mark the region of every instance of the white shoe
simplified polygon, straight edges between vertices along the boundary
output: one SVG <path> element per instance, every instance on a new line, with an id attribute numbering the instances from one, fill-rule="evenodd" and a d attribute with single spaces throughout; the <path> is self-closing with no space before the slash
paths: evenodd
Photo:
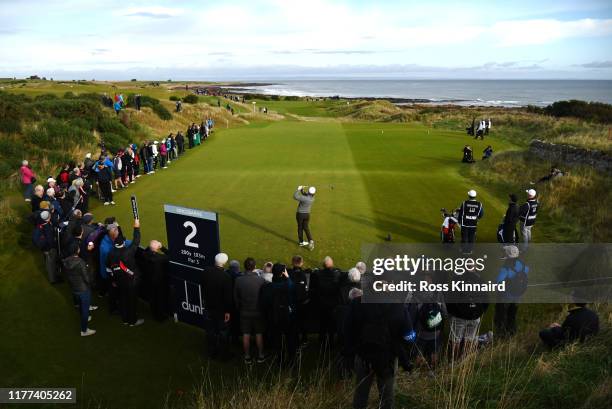
<path id="1" fill-rule="evenodd" d="M 131 327 L 139 326 L 143 324 L 144 324 L 144 319 L 139 319 L 133 324 L 128 325 Z"/>
<path id="2" fill-rule="evenodd" d="M 308 246 L 309 250 L 313 250 L 314 248 L 314 240 L 311 240 L 308 244 Z"/>
<path id="3" fill-rule="evenodd" d="M 308 242 L 306 241 L 301 242 L 297 243 L 300 245 L 298 246 L 307 246 L 308 244 Z"/>
<path id="4" fill-rule="evenodd" d="M 104 202 L 104 206 L 107 206 L 111 203 L 108 202 Z"/>
<path id="5" fill-rule="evenodd" d="M 134 184 L 135 182 L 136 181 L 131 181 L 130 184 Z"/>
<path id="6" fill-rule="evenodd" d="M 88 317 L 88 322 L 91 322 L 92 318 L 92 317 L 90 314 Z"/>
<path id="7" fill-rule="evenodd" d="M 116 203 L 113 201 L 110 202 L 111 205 L 115 205 Z"/>
<path id="8" fill-rule="evenodd" d="M 94 311 L 98 309 L 98 306 L 92 305 L 90 305 L 89 310 L 90 311 Z"/>
<path id="9" fill-rule="evenodd" d="M 167 169 L 169 167 L 165 166 L 164 165 L 163 169 Z"/>
<path id="10" fill-rule="evenodd" d="M 136 178 L 138 178 L 142 176 L 143 175 L 140 174 L 136 175 Z"/>
<path id="11" fill-rule="evenodd" d="M 153 174 L 156 172 L 154 171 L 149 172 L 152 174 Z"/>
<path id="12" fill-rule="evenodd" d="M 81 333 L 80 333 L 82 337 L 93 335 L 97 332 L 96 331 L 88 328 L 85 332 L 81 331 Z"/>
<path id="13" fill-rule="evenodd" d="M 112 189 L 111 192 L 113 193 L 117 192 L 117 190 Z"/>
<path id="14" fill-rule="evenodd" d="M 31 202 L 31 199 L 27 198 L 26 197 L 25 202 Z"/>
<path id="15" fill-rule="evenodd" d="M 171 163 L 170 159 L 167 163 Z"/>

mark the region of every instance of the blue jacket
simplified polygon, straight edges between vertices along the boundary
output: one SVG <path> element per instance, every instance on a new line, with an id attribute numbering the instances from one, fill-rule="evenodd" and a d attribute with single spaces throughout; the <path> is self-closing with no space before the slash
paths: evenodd
<path id="1" fill-rule="evenodd" d="M 506 281 L 507 283 L 512 281 L 516 277 L 518 273 L 522 271 L 528 276 L 529 272 L 529 267 L 517 258 L 511 268 L 505 264 L 501 267 L 497 277 L 496 282 L 499 283 Z M 507 287 L 503 297 L 509 300 L 516 301 L 520 298 L 520 295 L 516 296 L 509 293 L 508 289 Z"/>
<path id="2" fill-rule="evenodd" d="M 109 276 L 109 271 L 107 270 L 106 263 L 108 256 L 114 247 L 113 242 L 107 234 L 103 238 L 100 244 L 99 252 L 100 256 L 100 274 L 102 278 L 107 279 Z M 128 247 L 131 245 L 131 240 L 126 240 L 125 246 Z"/>

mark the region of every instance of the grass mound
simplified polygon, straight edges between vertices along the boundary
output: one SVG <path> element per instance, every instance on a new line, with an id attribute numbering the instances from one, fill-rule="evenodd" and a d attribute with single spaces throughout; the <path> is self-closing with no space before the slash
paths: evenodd
<path id="1" fill-rule="evenodd" d="M 404 113 L 397 106 L 387 101 L 381 100 L 374 101 L 347 101 L 347 105 L 338 105 L 330 108 L 330 112 L 337 116 L 348 118 L 361 121 L 388 121 L 395 116 L 400 116 Z"/>

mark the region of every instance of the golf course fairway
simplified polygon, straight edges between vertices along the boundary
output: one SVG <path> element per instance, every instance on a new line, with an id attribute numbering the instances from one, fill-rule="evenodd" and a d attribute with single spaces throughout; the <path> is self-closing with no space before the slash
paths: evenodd
<path id="1" fill-rule="evenodd" d="M 390 233 L 394 242 L 434 242 L 439 239 L 440 207 L 453 208 L 459 205 L 469 189 L 475 188 L 485 208 L 486 215 L 479 227 L 479 241 L 495 242 L 494 231 L 505 210 L 506 198 L 494 195 L 461 176 L 461 167 L 469 166 L 460 162 L 461 149 L 469 140 L 459 132 L 437 130 L 414 124 L 366 124 L 331 122 L 282 122 L 254 123 L 244 127 L 217 130 L 210 139 L 164 169 L 159 169 L 155 174 L 141 177 L 138 184 L 118 193 L 116 197 L 117 206 L 95 208 L 94 213 L 98 220 L 114 215 L 124 227 L 131 223 L 129 195 L 137 195 L 144 239 L 166 240 L 163 205 L 170 204 L 219 212 L 222 251 L 239 260 L 251 255 L 260 263 L 270 260 L 288 262 L 293 253 L 302 253 L 309 265 L 317 263 L 326 255 L 331 255 L 343 269 L 359 260 L 362 243 L 380 242 Z M 295 219 L 296 203 L 291 196 L 298 185 L 316 186 L 318 190 L 311 218 L 311 228 L 316 244 L 314 252 L 298 248 Z M 509 147 L 507 143 L 495 139 L 472 143 L 476 155 L 491 143 L 497 152 Z"/>

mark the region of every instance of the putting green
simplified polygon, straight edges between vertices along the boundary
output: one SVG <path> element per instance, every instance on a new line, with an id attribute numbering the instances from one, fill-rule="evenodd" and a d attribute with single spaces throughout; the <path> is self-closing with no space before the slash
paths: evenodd
<path id="1" fill-rule="evenodd" d="M 485 207 L 485 216 L 479 229 L 479 241 L 495 241 L 494 233 L 506 204 L 506 197 L 497 197 L 461 176 L 461 153 L 464 144 L 470 142 L 462 133 L 437 130 L 414 124 L 364 124 L 332 122 L 275 122 L 217 131 L 211 139 L 155 175 L 141 177 L 138 183 L 117 194 L 115 207 L 97 207 L 94 212 L 98 220 L 113 215 L 125 226 L 131 222 L 129 195 L 134 194 L 138 197 L 144 239 L 166 239 L 162 204 L 172 204 L 220 212 L 221 248 L 232 257 L 240 260 L 253 255 L 259 263 L 268 260 L 288 261 L 293 254 L 302 253 L 311 265 L 326 255 L 333 255 L 341 267 L 352 265 L 359 259 L 362 243 L 379 242 L 390 233 L 394 242 L 434 242 L 438 240 L 441 207 L 454 208 L 463 200 L 468 189 L 475 188 Z M 311 218 L 311 227 L 317 247 L 312 252 L 298 248 L 295 218 L 296 203 L 292 198 L 293 190 L 301 184 L 317 186 L 318 190 Z M 477 156 L 489 142 L 498 151 L 508 148 L 508 144 L 494 139 L 486 142 L 479 141 L 472 144 Z"/>

